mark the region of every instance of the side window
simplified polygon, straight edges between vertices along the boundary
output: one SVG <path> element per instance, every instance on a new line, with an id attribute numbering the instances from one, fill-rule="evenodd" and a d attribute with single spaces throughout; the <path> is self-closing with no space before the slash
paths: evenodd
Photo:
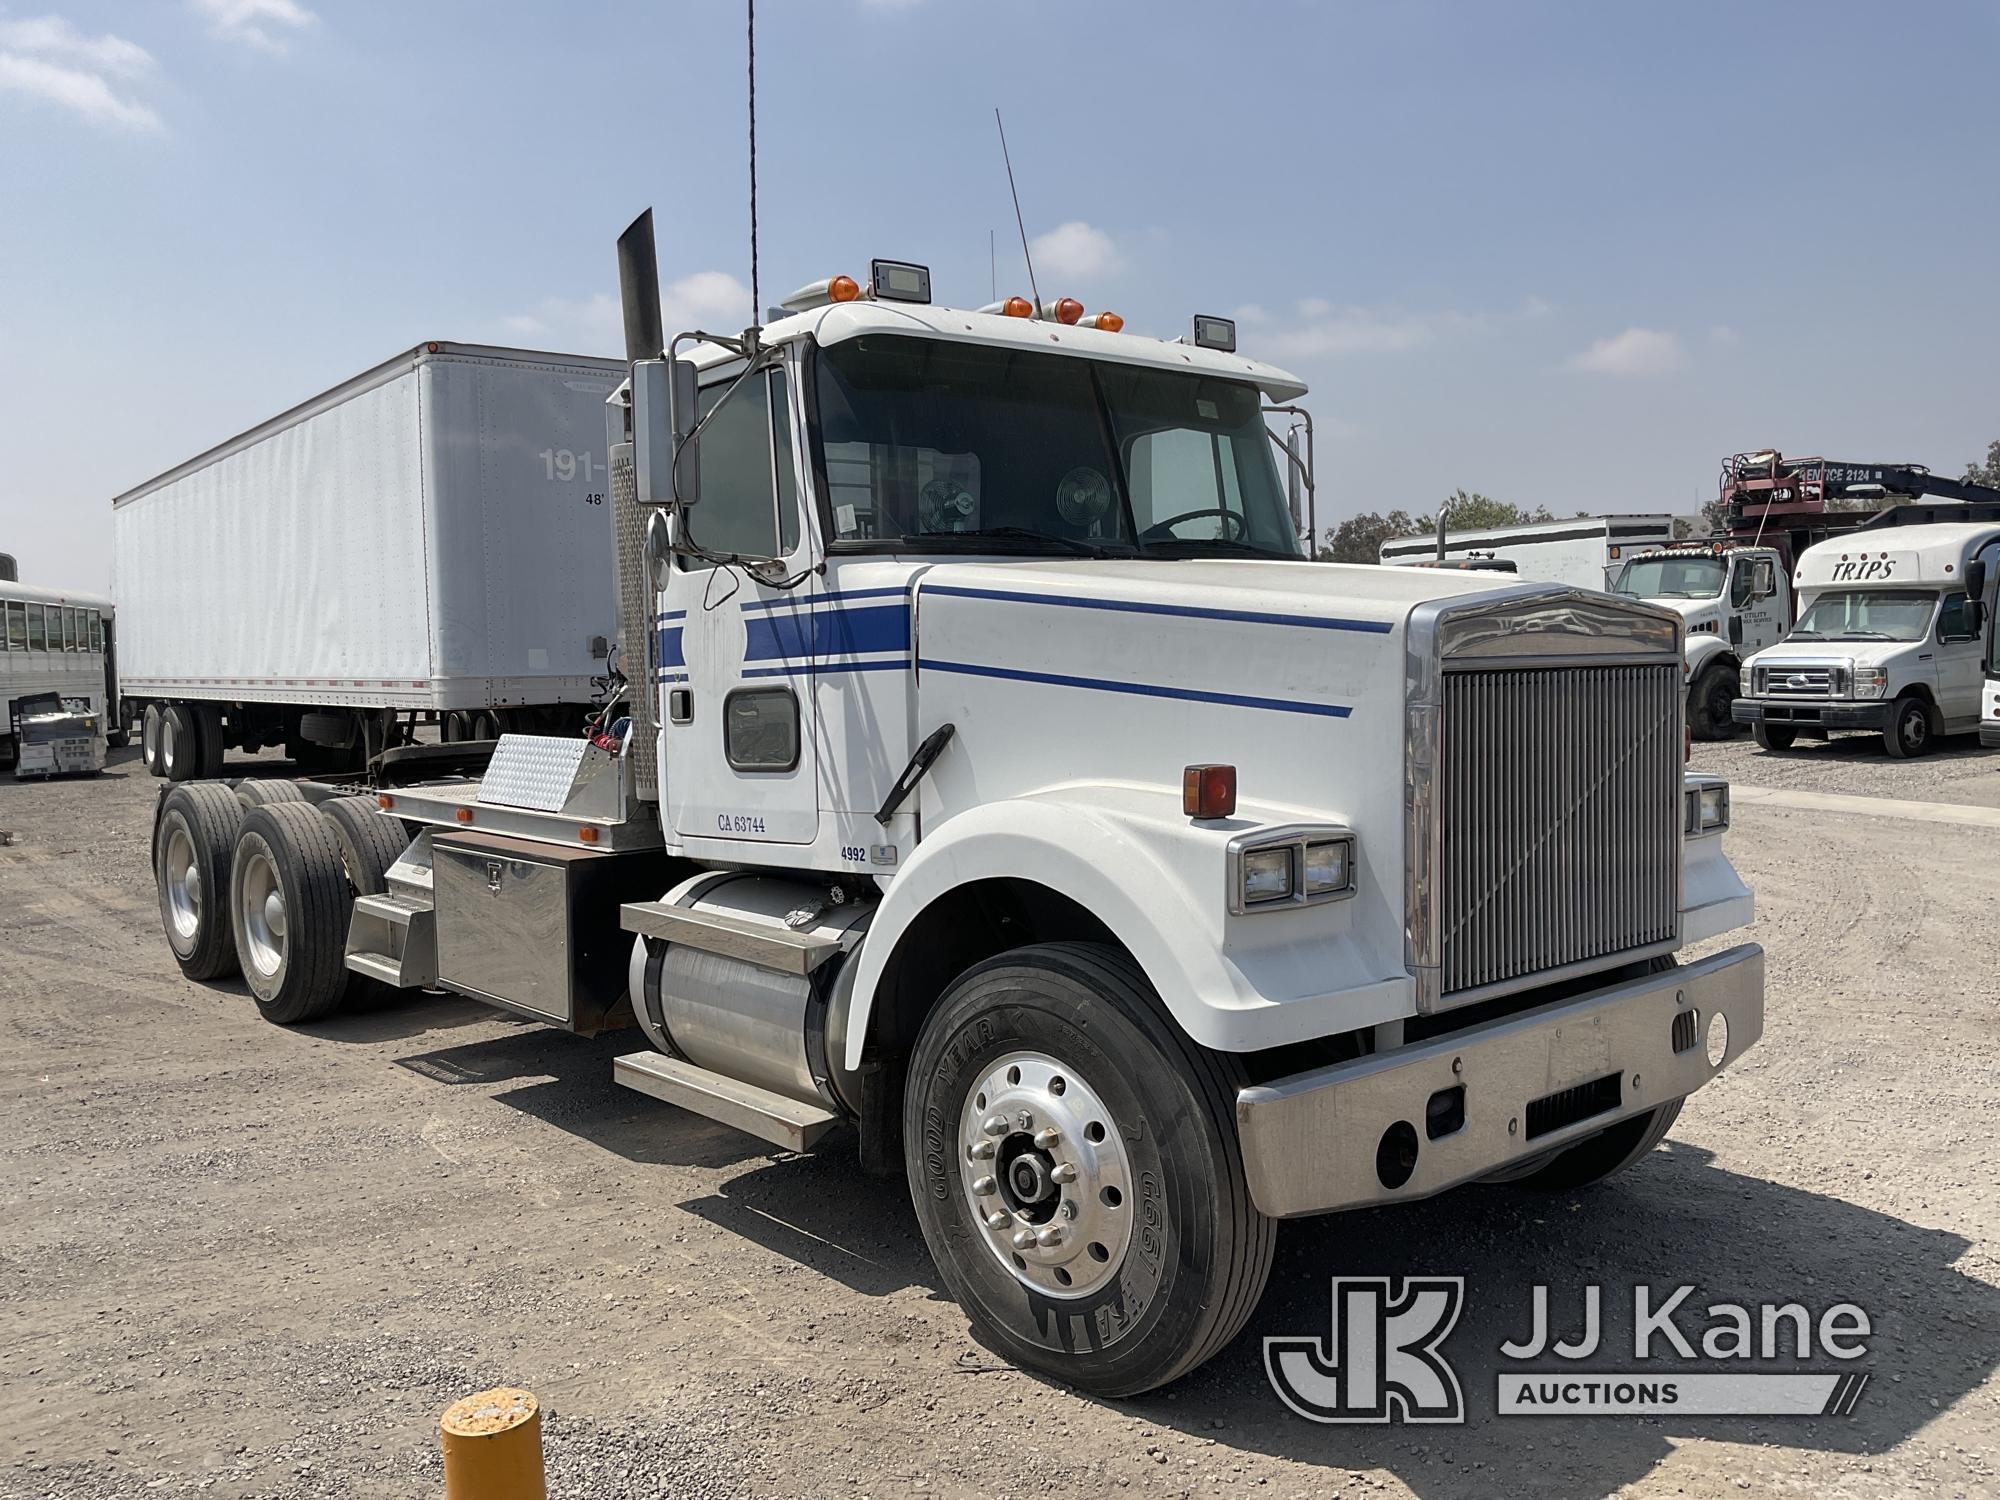
<path id="1" fill-rule="evenodd" d="M 22 604 L 14 601 L 0 602 L 0 615 L 4 615 L 4 620 L 0 620 L 0 625 L 4 625 L 4 649 L 12 652 L 26 649 L 25 618 Z"/>
<path id="2" fill-rule="evenodd" d="M 93 653 L 102 654 L 104 647 L 104 640 L 101 614 L 94 610 L 89 612 L 88 620 L 89 634 L 89 642 L 88 649 Z"/>
<path id="3" fill-rule="evenodd" d="M 45 627 L 45 615 L 43 605 L 31 603 L 26 606 L 27 617 L 26 626 L 27 645 L 29 650 L 45 650 L 48 644 Z"/>
<path id="4" fill-rule="evenodd" d="M 1938 640 L 1942 643 L 1976 640 L 1976 633 L 1972 627 L 1973 612 L 1969 607 L 1968 597 L 1963 594 L 1954 594 L 1946 597 L 1941 606 L 1938 623 Z"/>
<path id="5" fill-rule="evenodd" d="M 723 382 L 701 392 L 700 500 L 686 512 L 687 534 L 695 544 L 711 554 L 766 559 L 788 554 L 797 543 L 799 522 L 789 417 L 781 371 L 771 371 L 737 384 Z M 702 559 L 687 559 L 688 566 L 703 567 Z"/>
<path id="6" fill-rule="evenodd" d="M 56 611 L 59 620 L 60 636 L 60 649 L 66 652 L 74 651 L 75 645 L 75 611 L 64 606 Z"/>
<path id="7" fill-rule="evenodd" d="M 1749 560 L 1738 560 L 1733 566 L 1730 599 L 1732 608 L 1745 608 L 1752 602 L 1755 570 Z"/>

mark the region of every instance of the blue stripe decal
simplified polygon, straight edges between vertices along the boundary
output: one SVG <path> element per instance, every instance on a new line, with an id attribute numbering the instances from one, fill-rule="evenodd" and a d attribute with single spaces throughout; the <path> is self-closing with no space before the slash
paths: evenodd
<path id="1" fill-rule="evenodd" d="M 807 657 L 849 656 L 892 651 L 908 651 L 911 645 L 909 608 L 903 603 L 848 609 L 838 609 L 802 614 L 768 614 L 746 618 L 745 661 L 761 661 Z"/>
<path id="2" fill-rule="evenodd" d="M 887 660 L 856 662 L 800 662 L 768 667 L 744 668 L 741 674 L 744 678 L 813 675 L 891 670 L 908 671 L 912 664 L 908 657 Z"/>
<path id="3" fill-rule="evenodd" d="M 656 623 L 664 623 L 669 621 L 686 619 L 687 610 L 676 610 L 660 613 L 656 618 Z"/>
<path id="4" fill-rule="evenodd" d="M 919 669 L 1118 693 L 1339 718 L 1349 717 L 1351 709 L 1346 706 L 1265 698 L 1140 683 L 1080 677 L 930 659 L 919 659 Z"/>
<path id="5" fill-rule="evenodd" d="M 1074 608 L 1277 625 L 1301 628 L 1387 634 L 1392 627 L 1386 622 L 1381 622 L 1198 607 L 1142 601 L 1126 601 L 1101 598 L 926 584 L 923 593 L 1021 603 L 1038 603 Z"/>
<path id="6" fill-rule="evenodd" d="M 662 672 L 656 677 L 656 681 L 663 684 L 670 683 L 684 682 L 688 681 L 688 674 L 684 672 L 675 673 L 671 672 Z"/>
<path id="7" fill-rule="evenodd" d="M 745 612 L 788 608 L 804 609 L 833 602 L 853 599 L 902 597 L 908 595 L 909 587 L 905 586 L 881 587 L 831 592 L 811 597 L 784 597 L 775 599 L 746 601 L 741 607 Z"/>
<path id="8" fill-rule="evenodd" d="M 656 657 L 654 665 L 659 668 L 685 666 L 684 643 L 685 626 L 673 626 L 660 630 L 657 634 Z"/>

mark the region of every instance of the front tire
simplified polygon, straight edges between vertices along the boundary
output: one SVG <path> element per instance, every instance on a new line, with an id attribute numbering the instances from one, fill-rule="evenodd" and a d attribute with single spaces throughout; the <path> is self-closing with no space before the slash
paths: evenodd
<path id="1" fill-rule="evenodd" d="M 1695 737 L 1706 741 L 1718 741 L 1733 737 L 1735 730 L 1732 708 L 1739 680 L 1738 672 L 1725 662 L 1717 661 L 1705 668 L 1695 681 L 1689 696 L 1689 719 Z"/>
<path id="2" fill-rule="evenodd" d="M 1882 731 L 1885 752 L 1891 758 L 1899 759 L 1914 758 L 1925 754 L 1931 746 L 1934 730 L 1928 705 L 1915 696 L 1905 696 L 1895 702 L 1889 724 Z"/>
<path id="3" fill-rule="evenodd" d="M 1790 750 L 1795 742 L 1796 732 L 1791 728 L 1760 722 L 1753 725 L 1753 739 L 1761 750 L 1782 752 Z"/>
<path id="4" fill-rule="evenodd" d="M 1250 1200 L 1234 1119 L 1235 1095 L 1245 1080 L 1238 1060 L 1197 1047 L 1180 1032 L 1133 961 L 1109 946 L 1058 942 L 1024 948 L 983 963 L 957 979 L 923 1024 L 911 1060 L 903 1108 L 907 1173 L 921 1229 L 943 1279 L 982 1341 L 1018 1363 L 1104 1397 L 1130 1396 L 1173 1381 L 1220 1351 L 1249 1318 L 1269 1274 L 1276 1226 Z"/>
<path id="5" fill-rule="evenodd" d="M 1550 1191 L 1570 1190 L 1598 1182 L 1629 1168 L 1651 1153 L 1662 1141 L 1678 1117 L 1684 1101 L 1675 1099 L 1646 1113 L 1621 1122 L 1562 1151 L 1541 1168 L 1518 1180 L 1526 1187 Z"/>
<path id="6" fill-rule="evenodd" d="M 279 802 L 249 808 L 244 815 L 231 871 L 229 909 L 243 975 L 264 1018 L 282 1026 L 323 1018 L 337 1007 L 346 985 L 345 944 L 353 900 L 333 828 L 315 807 L 305 802 Z"/>

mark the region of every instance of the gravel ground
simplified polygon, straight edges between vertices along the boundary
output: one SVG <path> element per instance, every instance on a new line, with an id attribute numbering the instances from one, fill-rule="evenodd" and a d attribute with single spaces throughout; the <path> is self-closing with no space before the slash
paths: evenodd
<path id="1" fill-rule="evenodd" d="M 2000 1491 L 2000 1209 L 1990 1150 L 2000 1116 L 2000 980 L 1989 942 L 2000 879 L 1991 830 L 1768 807 L 1739 807 L 1729 848 L 1758 893 L 1771 996 L 1764 1044 L 1689 1104 L 1666 1147 L 1615 1183 L 1572 1195 L 1480 1187 L 1410 1206 L 1284 1226 L 1271 1288 L 1244 1338 L 1169 1393 L 1113 1405 L 1014 1372 L 976 1343 L 936 1285 L 901 1188 L 864 1177 L 841 1148 L 790 1158 L 612 1085 L 609 1063 L 633 1038 L 573 1039 L 449 998 L 393 1004 L 289 1032 L 260 1023 L 240 988 L 184 982 L 160 938 L 145 850 L 155 786 L 126 755 L 100 781 L 0 788 L 0 1233 L 0 1496 L 100 1500 L 155 1494 L 386 1499 L 438 1493 L 435 1418 L 453 1398 L 498 1383 L 526 1385 L 544 1401 L 551 1494 L 562 1497 L 1146 1495 L 1989 1495 Z M 1577 1286 L 1603 1283 L 1609 1308 L 1637 1283 L 1697 1286 L 1695 1300 L 1859 1302 L 1873 1315 L 1872 1383 L 1853 1415 L 1837 1419 L 1514 1419 L 1494 1415 L 1494 1350 L 1525 1330 L 1528 1287 L 1544 1282 L 1572 1324 Z M 1319 1427 L 1288 1415 L 1261 1372 L 1260 1337 L 1325 1330 L 1331 1274 L 1464 1274 L 1468 1306 L 1447 1347 L 1466 1380 L 1464 1427 Z M 1994 805 L 1997 760 L 1972 753 L 1898 766 L 1836 747 L 1778 758 L 1738 744 L 1697 747 L 1697 762 L 1748 783 Z"/>
<path id="2" fill-rule="evenodd" d="M 1842 734 L 1823 741 L 1799 739 L 1790 751 L 1762 751 L 1747 737 L 1694 745 L 1695 768 L 1729 777 L 1734 782 L 1767 787 L 1985 806 L 2000 806 L 2000 749 L 1982 749 L 1976 734 L 1942 738 L 1934 752 L 1920 759 L 1897 761 L 1884 754 L 1879 736 Z"/>

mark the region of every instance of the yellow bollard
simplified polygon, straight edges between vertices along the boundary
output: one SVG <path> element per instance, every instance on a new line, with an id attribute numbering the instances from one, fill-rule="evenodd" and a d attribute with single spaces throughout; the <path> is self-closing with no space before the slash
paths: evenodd
<path id="1" fill-rule="evenodd" d="M 446 1500 L 546 1500 L 539 1403 L 529 1391 L 512 1388 L 497 1388 L 459 1400 L 442 1413 L 440 1425 Z"/>

